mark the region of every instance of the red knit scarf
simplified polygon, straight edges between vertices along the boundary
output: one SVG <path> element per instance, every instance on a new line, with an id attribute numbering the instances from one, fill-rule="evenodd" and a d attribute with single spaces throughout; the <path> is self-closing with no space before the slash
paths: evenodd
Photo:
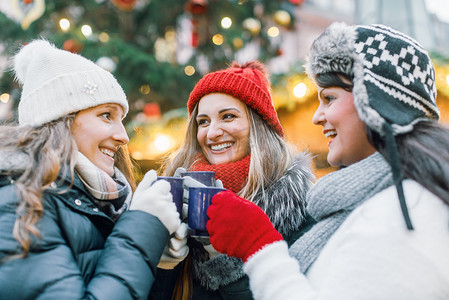
<path id="1" fill-rule="evenodd" d="M 250 154 L 248 156 L 239 161 L 228 163 L 211 165 L 205 158 L 201 159 L 192 166 L 189 170 L 196 171 L 215 171 L 215 178 L 221 180 L 223 184 L 224 188 L 229 189 L 235 193 L 237 193 L 242 190 L 246 183 L 248 177 L 250 161 Z"/>

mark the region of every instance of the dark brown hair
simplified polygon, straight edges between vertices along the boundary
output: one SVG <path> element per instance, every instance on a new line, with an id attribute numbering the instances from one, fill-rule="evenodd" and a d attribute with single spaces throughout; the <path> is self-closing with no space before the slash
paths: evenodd
<path id="1" fill-rule="evenodd" d="M 414 123 L 414 129 L 408 133 L 395 136 L 397 146 L 397 150 L 400 158 L 402 174 L 407 178 L 414 180 L 436 195 L 449 205 L 449 128 L 432 120 Z M 339 87 L 352 92 L 352 79 L 341 73 L 325 73 L 317 75 L 315 80 L 320 87 Z M 388 156 L 384 139 L 376 132 L 366 127 L 368 139 L 370 142 L 383 157 L 388 161 Z"/>

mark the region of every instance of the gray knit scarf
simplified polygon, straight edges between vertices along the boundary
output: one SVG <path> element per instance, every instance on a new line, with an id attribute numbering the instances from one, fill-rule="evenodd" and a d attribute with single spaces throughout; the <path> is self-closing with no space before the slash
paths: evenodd
<path id="1" fill-rule="evenodd" d="M 289 250 L 290 255 L 298 260 L 302 272 L 305 274 L 316 259 L 327 242 L 344 221 L 351 212 L 369 198 L 393 184 L 391 169 L 389 165 L 380 153 L 376 153 L 363 160 L 353 164 L 347 167 L 329 174 L 321 178 L 309 192 L 307 198 L 307 209 L 309 213 L 317 222 L 314 226 L 296 241 L 292 245 Z"/>

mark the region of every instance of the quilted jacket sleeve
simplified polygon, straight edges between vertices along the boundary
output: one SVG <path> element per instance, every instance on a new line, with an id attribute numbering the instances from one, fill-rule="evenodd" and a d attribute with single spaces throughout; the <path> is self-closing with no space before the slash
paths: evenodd
<path id="1" fill-rule="evenodd" d="M 32 250 L 26 258 L 9 258 L 20 248 L 12 233 L 16 215 L 17 193 L 13 184 L 0 189 L 0 299 L 146 299 L 155 277 L 156 267 L 164 247 L 168 240 L 168 232 L 160 221 L 152 215 L 139 211 L 127 211 L 122 215 L 113 228 L 111 234 L 105 239 L 99 237 L 97 227 L 91 221 L 91 216 L 82 215 L 77 212 L 69 212 L 75 216 L 73 226 L 76 240 L 80 243 L 90 243 L 89 247 L 90 251 L 96 258 L 88 263 L 96 263 L 92 273 L 87 276 L 80 269 L 80 256 L 73 253 L 74 246 L 67 241 L 65 233 L 61 228 L 61 224 L 67 221 L 60 218 L 55 208 L 47 207 L 45 213 L 39 222 L 38 227 L 42 237 L 32 239 Z M 91 236 L 98 235 L 94 238 L 85 238 Z"/>
<path id="2" fill-rule="evenodd" d="M 157 218 L 144 212 L 138 211 L 129 211 L 123 214 L 115 226 L 113 231 L 106 241 L 105 247 L 101 256 L 94 276 L 87 286 L 87 295 L 94 299 L 146 299 L 154 282 L 156 269 L 165 245 L 168 241 L 168 231 Z"/>

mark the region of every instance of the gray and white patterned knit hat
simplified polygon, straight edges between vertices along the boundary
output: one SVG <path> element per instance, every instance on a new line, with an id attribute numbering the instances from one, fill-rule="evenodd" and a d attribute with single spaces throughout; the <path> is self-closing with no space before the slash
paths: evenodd
<path id="1" fill-rule="evenodd" d="M 14 58 L 14 68 L 16 79 L 22 84 L 22 93 L 18 108 L 19 124 L 37 126 L 57 119 L 65 115 L 102 104 L 109 103 L 116 103 L 122 106 L 125 114 L 128 112 L 128 102 L 122 88 L 112 74 L 89 60 L 79 55 L 57 48 L 46 40 L 35 40 L 21 48 Z"/>
<path id="2" fill-rule="evenodd" d="M 413 230 L 406 203 L 402 184 L 403 176 L 395 136 L 401 134 L 412 132 L 414 124 L 419 122 L 439 119 L 439 110 L 436 103 L 435 71 L 427 51 L 416 41 L 410 37 L 389 27 L 382 25 L 351 26 L 337 22 L 329 26 L 314 42 L 307 58 L 306 71 L 309 77 L 314 80 L 319 74 L 336 72 L 344 74 L 353 79 L 353 91 L 354 104 L 361 120 L 370 128 L 380 134 L 384 138 L 388 158 L 405 222 L 408 229 Z"/>
<path id="3" fill-rule="evenodd" d="M 306 73 L 313 79 L 319 74 L 330 72 L 339 72 L 347 75 L 353 79 L 353 93 L 355 105 L 360 118 L 366 125 L 380 134 L 384 136 L 384 122 L 390 124 L 394 135 L 410 132 L 414 124 L 424 120 L 439 119 L 439 110 L 436 105 L 435 71 L 427 51 L 415 40 L 402 33 L 383 25 L 351 26 L 337 22 L 329 26 L 314 42 L 309 53 L 306 64 Z"/>

